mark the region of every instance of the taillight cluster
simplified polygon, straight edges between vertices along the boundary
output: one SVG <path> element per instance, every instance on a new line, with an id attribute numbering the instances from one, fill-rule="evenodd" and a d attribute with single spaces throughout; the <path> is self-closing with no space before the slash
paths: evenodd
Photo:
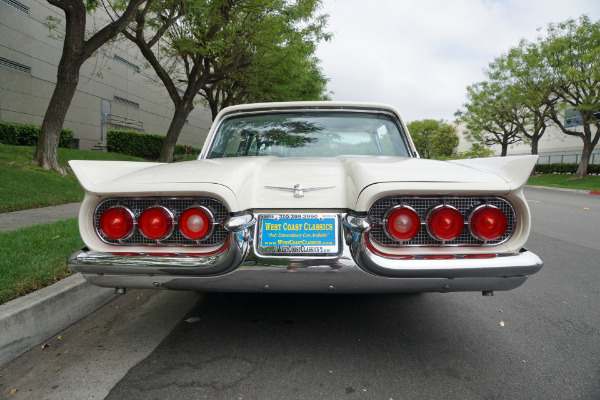
<path id="1" fill-rule="evenodd" d="M 412 208 L 406 205 L 395 206 L 387 212 L 384 218 L 386 232 L 393 240 L 404 242 L 413 239 L 421 231 L 421 226 L 425 225 L 427 233 L 437 241 L 445 242 L 457 239 L 467 228 L 472 236 L 481 241 L 491 241 L 501 238 L 505 233 L 508 226 L 507 217 L 503 211 L 492 205 L 483 204 L 473 209 L 466 220 L 456 208 L 445 204 L 441 204 L 434 207 L 427 213 L 426 217 L 423 221 L 418 213 Z"/>
<path id="2" fill-rule="evenodd" d="M 187 239 L 199 241 L 208 237 L 212 233 L 214 217 L 209 209 L 200 206 L 190 207 L 186 209 L 176 218 L 175 214 L 164 206 L 156 205 L 142 211 L 137 218 L 131 210 L 124 206 L 116 206 L 106 209 L 100 214 L 98 228 L 105 237 L 112 240 L 124 240 L 132 236 L 136 228 L 143 237 L 152 240 L 163 240 L 170 237 L 176 228 Z"/>

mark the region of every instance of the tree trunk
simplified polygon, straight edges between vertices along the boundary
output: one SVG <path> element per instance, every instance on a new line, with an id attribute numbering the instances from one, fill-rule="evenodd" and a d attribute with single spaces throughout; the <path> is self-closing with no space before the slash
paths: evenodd
<path id="1" fill-rule="evenodd" d="M 541 137 L 542 136 L 540 136 L 535 135 L 531 137 L 531 154 L 533 155 L 537 155 L 538 153 L 538 144 Z"/>
<path id="2" fill-rule="evenodd" d="M 501 151 L 501 157 L 503 157 L 507 156 L 508 144 L 509 143 L 503 142 L 501 146 L 502 146 Z"/>
<path id="3" fill-rule="evenodd" d="M 175 112 L 164 141 L 158 161 L 167 163 L 172 162 L 173 153 L 179 136 L 187 118 L 194 107 L 182 107 L 175 109 Z"/>
<path id="4" fill-rule="evenodd" d="M 91 3 L 78 0 L 47 0 L 50 4 L 59 8 L 65 12 L 66 27 L 62 53 L 57 74 L 57 83 L 45 114 L 35 153 L 33 159 L 33 163 L 47 169 L 55 169 L 63 175 L 67 170 L 59 165 L 57 150 L 63 123 L 76 90 L 79 78 L 79 72 L 82 65 L 98 48 L 124 30 L 137 12 L 138 6 L 146 0 L 128 0 L 126 8 L 118 19 L 106 25 L 93 35 L 86 42 L 86 18 L 87 12 L 86 5 L 91 5 Z"/>
<path id="5" fill-rule="evenodd" d="M 218 103 L 215 101 L 211 102 L 209 102 L 209 105 L 211 112 L 212 121 L 214 121 L 220 110 L 219 111 Z"/>
<path id="6" fill-rule="evenodd" d="M 45 114 L 33 159 L 34 164 L 46 169 L 53 169 L 63 174 L 67 173 L 65 168 L 59 165 L 57 152 L 61 131 L 65 118 L 78 84 L 80 65 L 76 62 L 71 60 L 76 58 L 72 55 L 63 57 L 60 64 L 57 79 L 57 83 Z"/>
<path id="7" fill-rule="evenodd" d="M 83 3 L 76 2 L 65 8 L 66 4 L 53 4 L 61 7 L 65 11 L 66 25 L 66 30 L 62 53 L 57 72 L 57 83 L 45 114 L 33 159 L 34 164 L 46 169 L 53 169 L 63 174 L 67 173 L 65 168 L 59 165 L 57 152 L 62 126 L 78 84 L 80 67 L 85 59 L 82 56 L 85 46 L 84 40 L 86 17 L 86 9 Z"/>
<path id="8" fill-rule="evenodd" d="M 577 179 L 587 176 L 588 169 L 590 157 L 593 150 L 593 146 L 585 141 L 584 140 L 584 145 L 582 151 L 582 156 L 576 173 L 571 177 Z"/>

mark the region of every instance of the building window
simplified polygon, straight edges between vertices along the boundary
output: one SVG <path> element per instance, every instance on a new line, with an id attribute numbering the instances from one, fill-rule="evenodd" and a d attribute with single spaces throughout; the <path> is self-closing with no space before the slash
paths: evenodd
<path id="1" fill-rule="evenodd" d="M 130 62 L 123 58 L 117 55 L 114 55 L 114 60 L 115 60 L 138 72 L 140 71 L 140 67 L 137 65 L 131 62 Z"/>
<path id="2" fill-rule="evenodd" d="M 131 107 L 139 109 L 139 103 L 134 102 L 118 96 L 114 96 L 114 101 Z"/>
<path id="3" fill-rule="evenodd" d="M 31 68 L 22 64 L 13 61 L 0 57 L 0 67 L 1 67 L 26 74 L 30 75 L 31 71 Z"/>
<path id="4" fill-rule="evenodd" d="M 21 3 L 15 0 L 0 0 L 0 2 L 1 2 L 14 8 L 21 12 L 25 13 L 25 14 L 29 15 L 29 8 Z"/>

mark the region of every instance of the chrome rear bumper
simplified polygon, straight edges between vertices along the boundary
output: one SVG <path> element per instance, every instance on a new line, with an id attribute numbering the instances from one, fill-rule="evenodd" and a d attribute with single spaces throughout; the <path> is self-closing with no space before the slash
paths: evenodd
<path id="1" fill-rule="evenodd" d="M 354 243 L 345 243 L 342 255 L 333 259 L 314 258 L 310 259 L 268 258 L 257 256 L 251 244 L 251 236 L 232 232 L 229 244 L 221 253 L 203 257 L 178 255 L 168 257 L 144 255 L 119 255 L 91 252 L 84 249 L 72 254 L 67 264 L 74 271 L 82 273 L 92 284 L 105 287 L 126 288 L 157 288 L 183 290 L 232 292 L 280 292 L 395 293 L 511 290 L 523 284 L 529 275 L 534 274 L 542 268 L 543 262 L 538 256 L 527 250 L 514 254 L 481 259 L 454 258 L 450 259 L 414 259 L 406 260 L 385 258 L 370 251 L 365 244 L 362 235 L 354 235 Z"/>

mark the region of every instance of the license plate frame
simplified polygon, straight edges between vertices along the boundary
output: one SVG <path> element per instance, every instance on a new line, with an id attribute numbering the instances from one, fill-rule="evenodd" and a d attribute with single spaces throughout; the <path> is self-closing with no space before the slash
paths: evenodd
<path id="1" fill-rule="evenodd" d="M 330 213 L 276 213 L 271 214 L 262 214 L 258 216 L 256 243 L 255 247 L 257 254 L 263 257 L 308 258 L 335 258 L 340 256 L 342 252 L 342 247 L 340 229 L 340 218 L 338 214 Z"/>

